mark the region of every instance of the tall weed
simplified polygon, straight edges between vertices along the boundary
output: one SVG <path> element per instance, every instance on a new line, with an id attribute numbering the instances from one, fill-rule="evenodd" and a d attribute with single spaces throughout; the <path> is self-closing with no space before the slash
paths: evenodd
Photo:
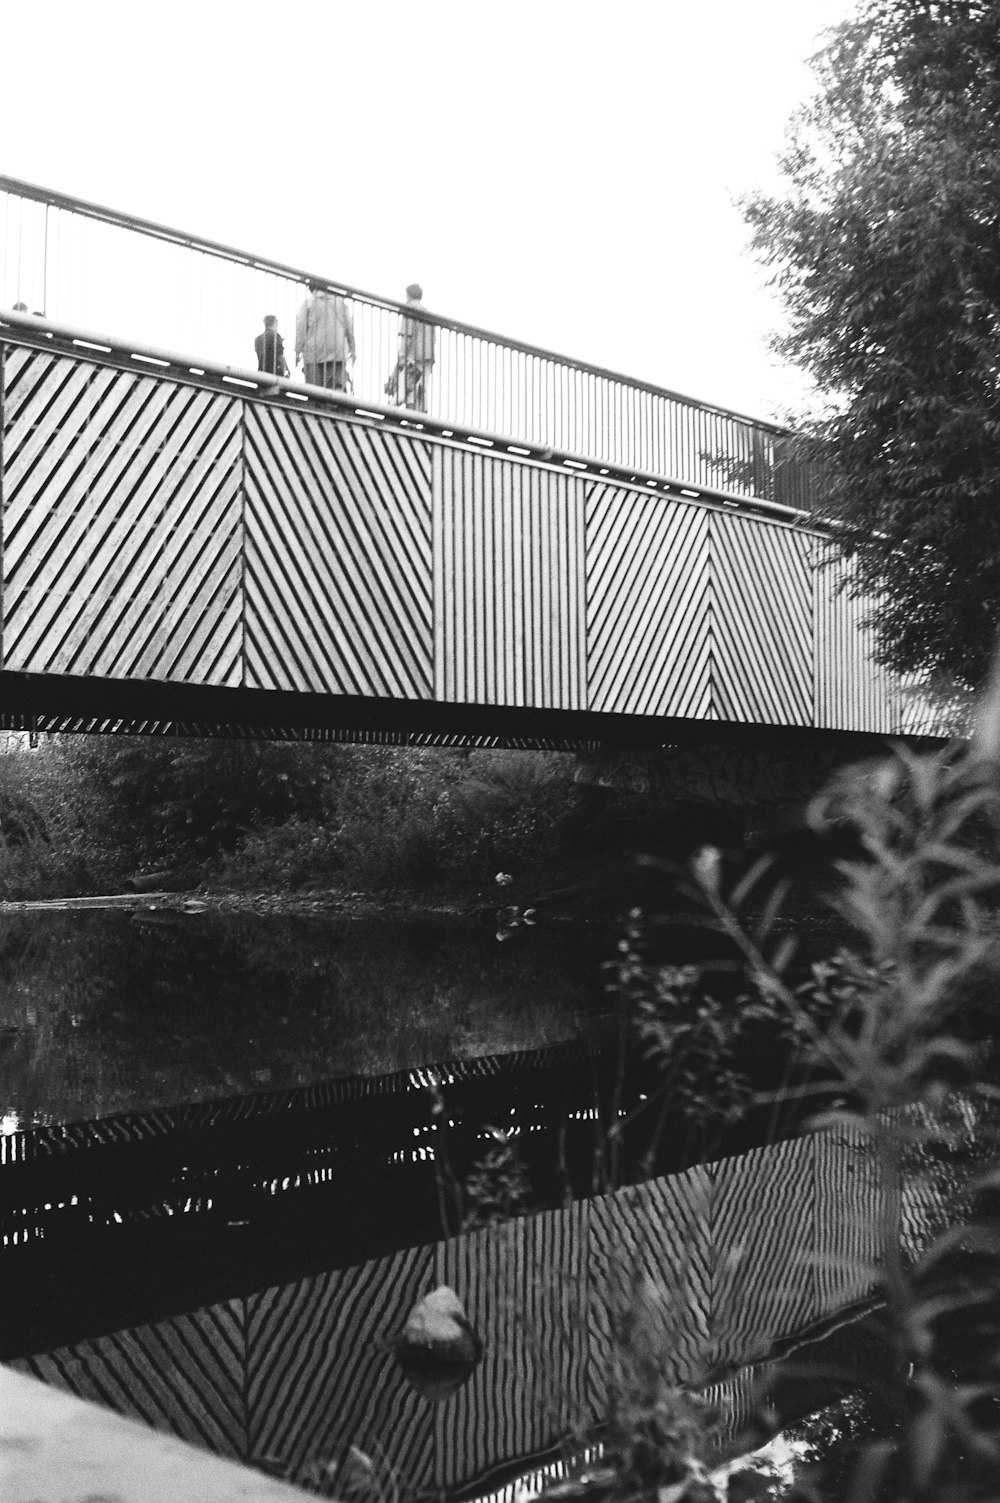
<path id="1" fill-rule="evenodd" d="M 767 891 L 770 865 L 766 857 L 728 889 L 719 853 L 705 848 L 692 863 L 691 886 L 742 960 L 746 989 L 735 1005 L 777 1021 L 811 1067 L 818 1104 L 811 1128 L 846 1130 L 862 1138 L 880 1175 L 877 1276 L 887 1330 L 897 1352 L 899 1433 L 857 1445 L 847 1499 L 939 1500 L 993 1498 L 1000 1473 L 1000 1257 L 1000 1239 L 984 1195 L 1000 1190 L 1000 1172 L 990 1160 L 997 1143 L 981 1132 L 969 1143 L 969 1113 L 985 1122 L 996 1091 L 989 1079 L 996 1017 L 999 783 L 993 751 L 979 743 L 968 750 L 921 754 L 900 747 L 878 762 L 840 774 L 810 810 L 817 831 L 853 831 L 857 854 L 838 863 L 839 887 L 833 901 L 850 934 L 849 943 L 793 980 L 794 943 L 777 924 L 783 891 Z M 713 999 L 705 970 L 652 967 L 640 957 L 635 923 L 623 946 L 617 984 L 631 995 L 638 1033 L 697 1111 L 707 1065 L 714 1055 L 723 1092 L 717 1109 L 737 1109 L 748 1096 L 745 1081 L 732 1073 L 731 1044 L 739 1026 Z M 938 1175 L 944 1227 L 914 1260 L 902 1253 L 902 1185 L 921 1168 Z M 820 1475 L 810 1496 L 827 1498 Z"/>

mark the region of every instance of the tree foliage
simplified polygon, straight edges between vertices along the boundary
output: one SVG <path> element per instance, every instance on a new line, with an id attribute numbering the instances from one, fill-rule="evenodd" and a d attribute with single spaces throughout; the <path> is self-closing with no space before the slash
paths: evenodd
<path id="1" fill-rule="evenodd" d="M 872 0 L 857 19 L 839 26 L 815 61 L 819 92 L 792 122 L 781 164 L 786 184 L 778 196 L 755 195 L 743 203 L 758 254 L 770 268 L 788 313 L 789 329 L 777 348 L 811 374 L 828 403 L 806 426 L 830 473 L 823 508 L 842 522 L 841 542 L 855 562 L 855 585 L 874 601 L 880 657 L 894 669 L 942 675 L 975 686 L 985 677 L 1000 613 L 1000 8 L 993 0 Z"/>
<path id="2" fill-rule="evenodd" d="M 77 775 L 85 804 L 98 810 L 113 841 L 134 862 L 171 864 L 190 857 L 203 857 L 234 848 L 241 836 L 250 829 L 280 824 L 292 817 L 319 819 L 323 815 L 341 748 L 309 744 L 201 739 L 154 740 L 94 736 L 65 738 L 60 750 L 64 764 Z"/>

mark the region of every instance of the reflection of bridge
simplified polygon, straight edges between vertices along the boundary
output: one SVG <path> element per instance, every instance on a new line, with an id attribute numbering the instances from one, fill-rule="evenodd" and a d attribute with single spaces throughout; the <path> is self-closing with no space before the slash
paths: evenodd
<path id="1" fill-rule="evenodd" d="M 0 323 L 3 370 L 3 592 L 1 706 L 6 724 L 87 724 L 116 719 L 149 729 L 269 727 L 306 735 L 354 732 L 557 742 L 673 740 L 700 726 L 777 727 L 789 734 L 928 730 L 928 713 L 871 663 L 859 605 L 836 590 L 840 566 L 818 567 L 826 544 L 808 520 L 809 479 L 781 430 L 442 319 L 430 412 L 385 409 L 380 383 L 394 354 L 399 307 L 350 289 L 360 350 L 353 398 L 214 364 L 242 307 L 243 327 L 264 308 L 294 308 L 305 274 L 2 179 L 5 229 L 0 302 L 29 299 L 47 319 L 11 312 Z M 158 306 L 199 267 L 217 324 L 174 328 L 193 353 L 183 356 L 73 327 L 84 312 L 102 329 L 116 321 L 109 304 L 79 291 L 90 269 L 118 256 L 122 301 L 131 279 L 144 289 L 146 327 L 155 335 Z"/>
<path id="2" fill-rule="evenodd" d="M 276 1459 L 300 1478 L 312 1461 L 340 1457 L 350 1443 L 387 1460 L 416 1491 L 455 1490 L 501 1466 L 536 1456 L 558 1439 L 606 1415 L 617 1320 L 644 1275 L 659 1289 L 647 1306 L 649 1333 L 673 1382 L 701 1383 L 766 1356 L 776 1345 L 801 1336 L 872 1292 L 880 1193 L 871 1158 L 857 1139 L 822 1132 L 568 1207 L 321 1275 L 24 1359 L 14 1365 L 227 1455 Z M 486 1342 L 486 1356 L 466 1387 L 442 1405 L 430 1405 L 409 1387 L 384 1347 L 418 1296 L 441 1281 L 458 1288 Z M 922 1245 L 940 1212 L 940 1197 L 930 1184 L 916 1181 L 903 1186 L 903 1244 L 911 1251 Z M 747 1418 L 748 1387 L 736 1381 L 713 1391 L 737 1430 Z"/>

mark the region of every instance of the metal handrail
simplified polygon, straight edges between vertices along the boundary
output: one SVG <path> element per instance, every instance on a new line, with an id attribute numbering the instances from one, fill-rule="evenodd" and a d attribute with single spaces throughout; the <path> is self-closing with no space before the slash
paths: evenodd
<path id="1" fill-rule="evenodd" d="M 305 285 L 312 281 L 322 282 L 330 291 L 402 314 L 412 312 L 406 304 L 292 264 L 257 255 L 219 241 L 189 233 L 149 220 L 7 176 L 0 175 L 0 193 L 6 192 L 194 250 L 200 251 L 247 267 L 285 277 Z M 710 413 L 735 419 L 780 436 L 793 436 L 793 429 L 739 411 L 719 406 L 663 386 L 629 377 L 622 372 L 439 314 L 436 310 L 432 315 L 418 311 L 416 316 L 445 328 L 614 381 L 621 382 L 666 399 L 686 403 Z"/>
<path id="2" fill-rule="evenodd" d="M 431 409 L 438 418 L 502 428 L 529 441 L 547 440 L 594 458 L 660 471 L 678 469 L 677 456 L 684 456 L 685 477 L 690 483 L 716 485 L 729 470 L 729 490 L 771 501 L 782 476 L 797 509 L 810 507 L 812 487 L 806 470 L 779 454 L 795 437 L 787 428 L 687 396 L 657 384 L 635 380 L 598 364 L 566 356 L 435 313 L 422 316 L 444 333 Z M 44 207 L 42 301 L 49 299 L 49 209 L 140 237 L 280 284 L 289 310 L 307 282 L 317 281 L 363 310 L 369 344 L 363 378 L 366 400 L 380 397 L 388 359 L 392 361 L 400 319 L 414 315 L 406 305 L 314 272 L 8 176 L 0 176 L 0 194 Z M 43 307 L 42 311 L 66 323 L 78 322 L 66 309 Z M 12 300 L 0 282 L 0 303 Z"/>
<path id="3" fill-rule="evenodd" d="M 509 456 L 591 478 L 607 479 L 688 502 L 753 515 L 825 537 L 829 529 L 806 510 L 763 498 L 749 497 L 707 485 L 693 485 L 681 478 L 659 475 L 633 467 L 605 466 L 581 455 L 520 443 L 515 437 L 434 418 L 425 413 L 358 400 L 346 394 L 252 369 L 215 362 L 157 346 L 148 346 L 95 331 L 58 324 L 40 316 L 0 308 L 0 347 L 7 342 L 7 330 L 34 347 L 78 354 L 83 358 L 104 358 L 147 375 L 160 374 L 195 384 L 227 387 L 236 396 L 276 398 L 293 409 L 327 407 L 364 422 L 396 427 L 411 434 L 425 433 L 448 443 L 473 444 L 483 452 Z"/>

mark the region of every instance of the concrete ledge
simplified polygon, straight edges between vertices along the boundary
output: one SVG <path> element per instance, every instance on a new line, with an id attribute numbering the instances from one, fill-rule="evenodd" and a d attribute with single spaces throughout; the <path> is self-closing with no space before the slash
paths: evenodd
<path id="1" fill-rule="evenodd" d="M 0 1497 L 4 1503 L 179 1503 L 293 1503 L 310 1495 L 249 1468 L 211 1456 L 175 1438 L 0 1366 Z"/>

